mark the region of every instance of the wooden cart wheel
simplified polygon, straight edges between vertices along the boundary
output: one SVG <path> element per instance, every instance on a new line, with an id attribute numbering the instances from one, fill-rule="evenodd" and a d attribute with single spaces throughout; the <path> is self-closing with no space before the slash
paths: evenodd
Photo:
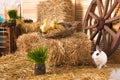
<path id="1" fill-rule="evenodd" d="M 108 56 L 116 50 L 120 43 L 120 15 L 118 15 L 116 16 L 115 14 L 117 10 L 116 8 L 120 7 L 120 0 L 92 0 L 92 1 L 86 13 L 85 17 L 83 21 L 83 30 L 86 34 L 90 36 L 90 41 L 91 39 L 94 43 L 94 50 L 97 44 L 98 45 L 102 48 L 102 50 L 106 52 Z M 115 23 L 119 23 L 118 29 L 116 30 L 115 31 L 113 26 Z"/>

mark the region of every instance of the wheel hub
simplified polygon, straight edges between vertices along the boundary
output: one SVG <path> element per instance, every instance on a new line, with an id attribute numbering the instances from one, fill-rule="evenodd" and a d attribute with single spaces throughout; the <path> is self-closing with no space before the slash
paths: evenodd
<path id="1" fill-rule="evenodd" d="M 103 18 L 99 18 L 97 21 L 98 23 L 96 27 L 99 31 L 100 30 L 104 28 L 105 23 L 105 19 Z"/>

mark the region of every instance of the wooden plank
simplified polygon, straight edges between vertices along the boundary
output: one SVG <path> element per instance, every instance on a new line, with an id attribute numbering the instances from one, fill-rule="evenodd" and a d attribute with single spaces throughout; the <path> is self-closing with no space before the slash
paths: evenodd
<path id="1" fill-rule="evenodd" d="M 76 0 L 75 6 L 76 4 L 75 9 L 75 17 L 76 19 L 75 20 L 83 22 L 82 21 L 83 19 L 90 4 L 90 2 L 93 0 Z M 82 19 L 81 17 L 82 15 Z"/>
<path id="2" fill-rule="evenodd" d="M 8 43 L 0 43 L 0 46 L 5 46 L 9 47 L 10 45 L 10 43 L 6 42 Z"/>
<path id="3" fill-rule="evenodd" d="M 10 52 L 11 47 L 10 40 L 10 34 L 12 37 L 13 35 L 11 35 L 10 30 L 11 31 L 12 30 L 11 27 L 0 27 L 0 51 L 3 55 L 9 52 Z"/>
<path id="4" fill-rule="evenodd" d="M 37 2 L 37 0 L 21 0 L 25 3 L 28 3 Z"/>
<path id="5" fill-rule="evenodd" d="M 9 42 L 11 40 L 7 37 L 5 38 L 0 38 L 0 41 L 5 41 Z"/>
<path id="6" fill-rule="evenodd" d="M 9 52 L 9 48 L 0 48 L 0 52 Z"/>
<path id="7" fill-rule="evenodd" d="M 25 9 L 22 11 L 26 14 L 37 14 L 34 12 L 38 12 L 36 10 L 38 9 Z"/>
<path id="8" fill-rule="evenodd" d="M 23 9 L 26 8 L 28 9 L 35 8 L 38 6 L 34 3 L 23 3 L 22 7 L 23 5 Z"/>

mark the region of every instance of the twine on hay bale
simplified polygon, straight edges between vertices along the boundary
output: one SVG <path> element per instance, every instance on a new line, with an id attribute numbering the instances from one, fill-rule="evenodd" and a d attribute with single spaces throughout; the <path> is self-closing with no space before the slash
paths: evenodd
<path id="1" fill-rule="evenodd" d="M 44 1 L 41 1 L 38 5 L 38 13 L 37 11 L 38 15 L 38 21 L 40 21 L 42 23 L 44 19 L 48 19 L 49 21 L 48 22 L 54 19 L 55 19 L 61 22 L 61 21 L 64 22 L 70 22 L 74 21 L 73 14 L 73 5 L 71 1 L 72 0 L 48 0 Z"/>
<path id="2" fill-rule="evenodd" d="M 47 63 L 52 66 L 65 65 L 75 65 L 86 64 L 90 64 L 91 62 L 91 54 L 90 56 L 91 50 L 91 42 L 87 37 L 87 35 L 81 32 L 77 33 L 75 33 L 70 36 L 64 38 L 54 39 L 48 38 L 50 39 L 44 38 L 38 34 L 37 33 L 33 33 L 25 34 L 21 36 L 17 39 L 17 44 L 18 50 L 22 51 L 26 51 L 27 52 L 31 50 L 40 45 L 44 46 L 48 46 L 49 50 L 47 51 L 49 52 L 48 57 L 49 55 Z"/>

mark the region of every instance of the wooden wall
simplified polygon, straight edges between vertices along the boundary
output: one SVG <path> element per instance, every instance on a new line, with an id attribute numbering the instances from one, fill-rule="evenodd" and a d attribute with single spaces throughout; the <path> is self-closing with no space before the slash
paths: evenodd
<path id="1" fill-rule="evenodd" d="M 88 8 L 90 3 L 92 0 L 72 0 L 75 1 L 75 20 L 78 21 L 82 21 L 86 13 L 87 9 Z"/>
<path id="2" fill-rule="evenodd" d="M 22 12 L 21 10 L 22 16 L 23 17 L 26 19 L 34 19 L 32 20 L 36 21 L 37 15 L 37 10 L 36 6 L 37 4 L 37 0 L 22 0 L 22 1 L 21 5 L 22 3 L 21 8 Z"/>

